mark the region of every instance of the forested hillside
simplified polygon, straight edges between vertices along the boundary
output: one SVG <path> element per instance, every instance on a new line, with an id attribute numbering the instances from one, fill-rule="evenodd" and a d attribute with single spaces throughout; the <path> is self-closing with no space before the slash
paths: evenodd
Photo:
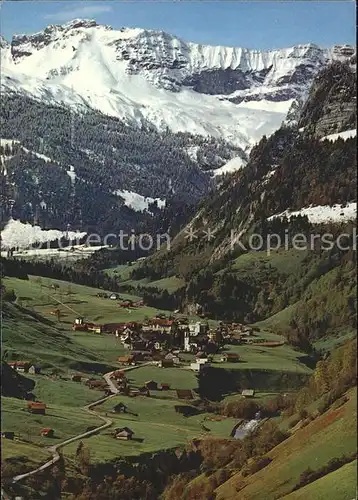
<path id="1" fill-rule="evenodd" d="M 355 261 L 355 216 L 346 215 L 348 206 L 356 206 L 356 137 L 331 140 L 317 136 L 316 127 L 328 114 L 341 124 L 333 130 L 339 132 L 353 126 L 351 105 L 354 100 L 355 74 L 350 66 L 336 63 L 318 75 L 303 111 L 301 121 L 296 125 L 284 126 L 269 138 L 264 137 L 251 153 L 248 164 L 243 170 L 227 176 L 215 195 L 201 202 L 197 214 L 174 240 L 170 251 L 163 248 L 134 269 L 131 275 L 135 281 L 147 276 L 153 280 L 171 276 L 185 279 L 186 286 L 175 294 L 180 297 L 182 307 L 197 303 L 204 314 L 210 317 L 252 322 L 265 320 L 278 313 L 276 324 L 293 342 L 303 344 L 339 330 L 352 331 L 356 323 L 356 310 L 354 303 L 356 281 L 354 273 Z M 295 234 L 303 234 L 308 244 L 304 250 L 292 244 Z M 322 236 L 328 232 L 332 242 L 331 246 L 324 246 Z M 309 215 L 312 207 L 323 214 L 318 220 Z M 302 130 L 302 125 L 309 119 L 310 126 Z M 317 114 L 308 111 L 319 107 L 321 111 Z M 334 216 L 330 216 L 332 205 L 336 207 Z M 258 248 L 257 241 L 260 236 L 263 244 Z M 158 292 L 152 292 L 158 302 Z M 326 128 L 325 133 L 332 132 L 332 128 Z M 336 106 L 330 111 L 332 101 Z M 313 234 L 317 239 L 311 244 Z"/>
<path id="2" fill-rule="evenodd" d="M 200 197 L 214 187 L 208 171 L 220 167 L 234 156 L 246 156 L 241 149 L 228 144 L 224 140 L 191 135 L 185 133 L 175 134 L 168 132 L 161 134 L 148 124 L 140 129 L 96 112 L 71 113 L 68 108 L 46 105 L 18 94 L 4 95 L 1 109 L 2 133 L 7 142 L 1 149 L 2 169 L 1 177 L 2 189 L 3 220 L 10 216 L 31 222 L 35 219 L 43 227 L 65 228 L 67 224 L 82 230 L 95 230 L 103 234 L 140 226 L 140 221 L 151 225 L 151 213 L 158 213 L 156 198 L 164 200 L 169 208 L 180 203 L 194 206 Z M 124 204 L 123 191 L 133 192 L 152 199 L 147 212 L 141 215 Z"/>

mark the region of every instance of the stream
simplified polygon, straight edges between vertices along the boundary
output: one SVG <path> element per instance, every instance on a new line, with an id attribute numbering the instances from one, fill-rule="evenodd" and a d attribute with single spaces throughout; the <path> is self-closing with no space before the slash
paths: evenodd
<path id="1" fill-rule="evenodd" d="M 261 420 L 261 417 L 260 412 L 257 412 L 254 419 L 242 422 L 242 423 L 235 426 L 231 434 L 231 436 L 235 439 L 243 439 L 253 431 L 259 424 Z"/>

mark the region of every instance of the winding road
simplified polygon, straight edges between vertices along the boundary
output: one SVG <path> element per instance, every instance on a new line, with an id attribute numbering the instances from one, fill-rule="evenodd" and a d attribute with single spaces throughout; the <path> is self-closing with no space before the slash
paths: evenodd
<path id="1" fill-rule="evenodd" d="M 52 459 L 51 459 L 39 467 L 26 473 L 13 477 L 11 483 L 14 484 L 21 480 L 40 472 L 55 464 L 60 458 L 59 450 L 63 447 L 73 442 L 90 436 L 111 426 L 113 422 L 110 418 L 101 415 L 92 408 L 97 406 L 119 394 L 119 390 L 111 378 L 113 372 L 118 370 L 114 370 L 103 375 L 104 378 L 112 394 L 89 404 L 83 407 L 83 410 L 90 414 L 95 416 L 101 420 L 103 424 L 90 431 L 76 435 L 56 445 L 51 446 L 46 449 L 52 453 Z M 152 364 L 152 362 L 148 362 L 140 365 L 120 369 L 123 371 L 129 371 L 140 368 L 140 367 Z"/>

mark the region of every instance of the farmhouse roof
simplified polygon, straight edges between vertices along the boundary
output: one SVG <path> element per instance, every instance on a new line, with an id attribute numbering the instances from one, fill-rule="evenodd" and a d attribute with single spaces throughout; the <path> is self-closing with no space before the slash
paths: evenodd
<path id="1" fill-rule="evenodd" d="M 28 403 L 28 407 L 31 408 L 44 409 L 46 408 L 46 404 L 42 402 L 34 402 L 32 401 Z"/>
<path id="2" fill-rule="evenodd" d="M 169 353 L 165 355 L 165 359 L 167 360 L 171 360 L 175 358 L 178 358 L 178 355 L 172 352 L 169 352 Z"/>
<path id="3" fill-rule="evenodd" d="M 254 396 L 255 392 L 255 390 L 251 389 L 246 389 L 242 391 L 242 395 L 245 396 Z"/>
<path id="4" fill-rule="evenodd" d="M 127 427 L 122 427 L 124 428 L 116 428 L 115 431 L 116 434 L 123 433 L 130 435 L 133 435 L 134 433 L 135 432 L 131 430 L 131 429 Z"/>

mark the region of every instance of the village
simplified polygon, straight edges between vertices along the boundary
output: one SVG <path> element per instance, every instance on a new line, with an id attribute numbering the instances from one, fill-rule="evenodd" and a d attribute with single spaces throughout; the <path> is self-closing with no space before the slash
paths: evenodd
<path id="1" fill-rule="evenodd" d="M 9 361 L 8 365 L 18 373 L 41 378 L 66 381 L 72 383 L 83 384 L 89 389 L 99 393 L 97 399 L 115 394 L 123 400 L 112 404 L 111 413 L 138 416 L 134 410 L 137 405 L 131 405 L 129 398 L 162 399 L 175 401 L 174 411 L 188 417 L 196 410 L 195 405 L 200 402 L 200 398 L 193 385 L 178 382 L 179 370 L 187 381 L 186 373 L 198 376 L 213 366 L 226 366 L 231 369 L 243 362 L 240 346 L 279 346 L 282 342 L 272 342 L 260 337 L 259 329 L 240 323 L 228 323 L 203 320 L 198 317 L 190 317 L 175 311 L 170 313 L 158 312 L 152 317 L 146 316 L 142 320 L 137 319 L 140 315 L 135 314 L 136 320 L 106 323 L 96 323 L 83 316 L 78 315 L 68 323 L 69 333 L 99 337 L 112 337 L 114 345 L 118 344 L 118 354 L 114 360 L 113 371 L 102 376 L 69 370 L 65 373 L 51 373 L 35 359 L 25 360 Z M 143 301 L 125 299 L 117 293 L 100 292 L 95 295 L 102 300 L 113 302 L 130 313 L 144 307 Z M 50 407 L 45 400 L 40 400 L 30 391 L 23 395 L 27 402 L 23 410 L 32 414 L 46 416 Z M 115 428 L 111 434 L 113 438 L 123 440 L 135 440 L 133 430 L 128 427 Z M 54 438 L 57 431 L 50 426 L 38 427 L 38 435 L 45 438 Z M 243 398 L 254 397 L 255 390 L 247 388 L 240 391 Z M 132 371 L 139 368 L 144 373 L 140 381 L 131 375 Z M 3 438 L 14 439 L 15 434 L 11 431 L 2 434 Z M 149 368 L 148 377 L 144 375 L 145 367 Z M 90 427 L 85 431 L 92 431 Z M 56 313 L 50 310 L 51 315 Z"/>
<path id="2" fill-rule="evenodd" d="M 142 322 L 134 321 L 123 323 L 97 324 L 87 322 L 81 317 L 77 318 L 72 326 L 73 331 L 89 331 L 101 334 L 113 334 L 127 351 L 127 355 L 118 357 L 118 363 L 125 365 L 134 365 L 139 362 L 152 361 L 161 367 L 183 366 L 183 360 L 178 356 L 182 353 L 195 355 L 196 363 L 191 363 L 190 368 L 195 371 L 199 371 L 212 360 L 212 356 L 220 353 L 226 344 L 235 345 L 257 343 L 261 340 L 256 338 L 252 327 L 236 323 L 228 324 L 219 323 L 216 327 L 210 328 L 208 322 L 193 322 L 184 316 L 176 317 L 160 314 L 150 319 L 148 318 Z M 239 355 L 234 353 L 223 353 L 220 361 L 239 361 Z"/>

